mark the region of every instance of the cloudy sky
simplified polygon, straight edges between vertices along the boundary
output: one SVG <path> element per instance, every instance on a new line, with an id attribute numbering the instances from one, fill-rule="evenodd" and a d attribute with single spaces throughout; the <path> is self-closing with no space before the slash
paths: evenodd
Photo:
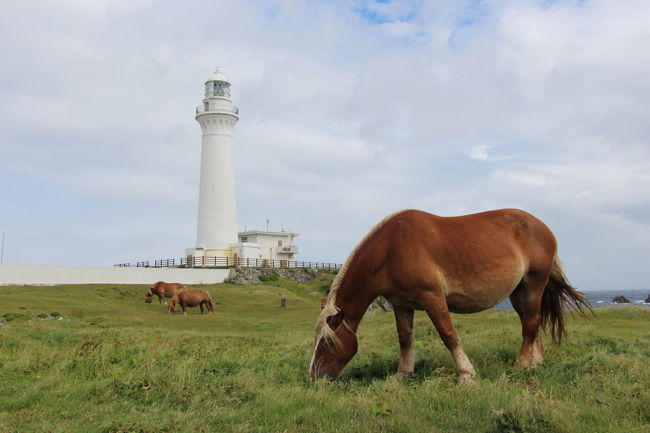
<path id="1" fill-rule="evenodd" d="M 201 102 L 204 81 L 218 64 L 232 83 L 232 96 L 241 113 L 234 135 L 239 229 L 270 229 L 299 231 L 300 259 L 342 262 L 360 239 L 382 216 L 402 208 L 416 208 L 447 216 L 505 207 L 524 208 L 546 222 L 555 231 L 568 276 L 580 289 L 649 289 L 650 233 L 650 2 L 642 0 L 619 2 L 592 0 L 417 1 L 267 0 L 172 1 L 146 0 L 0 0 L 0 231 L 6 233 L 4 263 L 21 264 L 99 265 L 178 257 L 195 242 L 201 135 L 193 110 Z"/>

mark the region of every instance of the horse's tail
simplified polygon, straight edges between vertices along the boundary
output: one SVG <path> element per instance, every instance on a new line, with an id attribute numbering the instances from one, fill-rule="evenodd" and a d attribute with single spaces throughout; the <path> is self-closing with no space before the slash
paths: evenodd
<path id="1" fill-rule="evenodd" d="M 569 284 L 562 268 L 561 263 L 557 255 L 556 255 L 553 263 L 548 282 L 543 293 L 541 304 L 541 328 L 550 328 L 550 333 L 553 339 L 556 343 L 560 344 L 563 337 L 567 334 L 564 315 L 564 309 L 568 307 L 576 311 L 580 314 L 584 316 L 588 310 L 593 314 L 591 305 L 584 294 L 580 292 Z"/>

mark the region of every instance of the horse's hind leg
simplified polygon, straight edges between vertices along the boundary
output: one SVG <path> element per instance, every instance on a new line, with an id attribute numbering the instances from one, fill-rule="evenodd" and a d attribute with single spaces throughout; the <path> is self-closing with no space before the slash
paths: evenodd
<path id="1" fill-rule="evenodd" d="M 398 374 L 409 374 L 414 372 L 413 338 L 413 326 L 414 310 L 400 308 L 398 307 L 393 307 L 394 311 L 400 348 L 400 360 L 398 370 Z"/>
<path id="2" fill-rule="evenodd" d="M 544 360 L 543 351 L 543 346 L 539 331 L 541 319 L 541 300 L 544 288 L 546 284 L 547 278 L 535 273 L 529 273 L 510 296 L 511 302 L 520 319 L 522 326 L 522 335 L 523 339 L 521 348 L 517 358 L 517 363 L 523 367 L 527 367 L 542 364 Z"/>
<path id="3" fill-rule="evenodd" d="M 431 293 L 420 301 L 420 305 L 424 308 L 435 327 L 441 339 L 452 355 L 454 359 L 458 375 L 458 380 L 460 384 L 469 382 L 476 376 L 476 372 L 463 349 L 458 336 L 452 324 L 446 300 L 442 293 Z"/>

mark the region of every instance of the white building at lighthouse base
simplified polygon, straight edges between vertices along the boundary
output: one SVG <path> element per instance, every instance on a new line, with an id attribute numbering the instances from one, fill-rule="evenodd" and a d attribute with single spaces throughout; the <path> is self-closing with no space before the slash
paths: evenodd
<path id="1" fill-rule="evenodd" d="M 184 251 L 189 262 L 210 265 L 214 263 L 243 264 L 257 263 L 261 261 L 268 261 L 282 265 L 294 259 L 299 250 L 294 240 L 300 233 L 282 231 L 278 232 L 268 231 L 251 230 L 238 233 L 239 242 L 231 244 L 229 250 L 216 250 L 197 248 L 189 248 Z"/>

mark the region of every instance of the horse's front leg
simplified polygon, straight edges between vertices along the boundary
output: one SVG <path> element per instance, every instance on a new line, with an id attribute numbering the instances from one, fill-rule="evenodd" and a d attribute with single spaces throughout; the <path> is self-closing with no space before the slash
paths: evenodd
<path id="1" fill-rule="evenodd" d="M 400 348 L 400 360 L 397 374 L 410 374 L 414 372 L 414 363 L 413 342 L 414 338 L 413 333 L 413 326 L 414 310 L 400 308 L 393 306 Z"/>
<path id="2" fill-rule="evenodd" d="M 464 351 L 451 320 L 445 296 L 440 292 L 427 292 L 420 301 L 420 305 L 424 308 L 435 327 L 441 339 L 450 352 L 454 359 L 458 375 L 458 381 L 462 384 L 470 382 L 476 376 L 476 372 Z"/>
<path id="3" fill-rule="evenodd" d="M 200 306 L 200 311 L 202 315 L 204 312 L 204 303 L 202 302 L 198 305 Z"/>

